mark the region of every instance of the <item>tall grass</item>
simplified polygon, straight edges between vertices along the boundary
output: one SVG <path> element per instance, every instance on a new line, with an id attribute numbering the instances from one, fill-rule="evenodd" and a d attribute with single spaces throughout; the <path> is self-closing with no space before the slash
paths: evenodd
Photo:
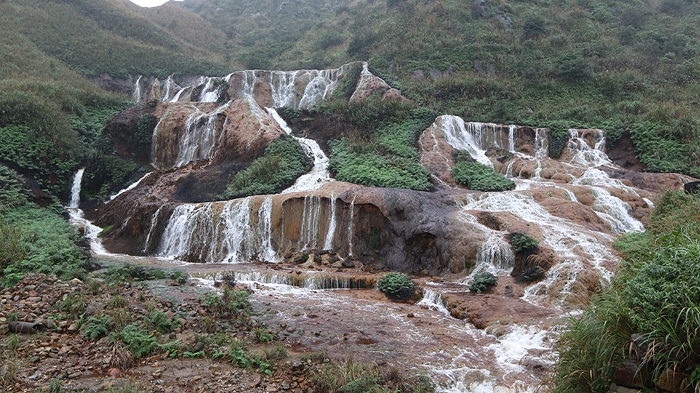
<path id="1" fill-rule="evenodd" d="M 640 334 L 642 339 L 637 348 L 640 368 L 649 370 L 651 383 L 668 370 L 680 373 L 695 389 L 699 388 L 700 352 L 700 253 L 700 196 L 685 194 L 681 192 L 667 192 L 661 198 L 646 232 L 622 237 L 616 244 L 625 257 L 623 271 L 614 281 L 612 287 L 594 298 L 580 317 L 572 318 L 558 344 L 560 359 L 556 379 L 556 392 L 602 392 L 608 390 L 613 373 L 624 358 L 630 356 L 631 334 Z"/>

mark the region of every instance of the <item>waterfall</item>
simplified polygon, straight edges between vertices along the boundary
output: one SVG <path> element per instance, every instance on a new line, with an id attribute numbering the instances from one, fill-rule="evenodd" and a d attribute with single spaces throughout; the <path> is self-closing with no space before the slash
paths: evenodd
<path id="1" fill-rule="evenodd" d="M 249 98 L 254 99 L 255 87 L 257 81 L 257 77 L 254 70 L 247 70 L 243 71 L 242 92 L 241 91 L 242 98 Z"/>
<path id="2" fill-rule="evenodd" d="M 584 269 L 583 261 L 588 262 L 606 283 L 612 276 L 612 272 L 605 267 L 607 261 L 617 261 L 616 256 L 610 252 L 610 246 L 614 238 L 607 234 L 593 231 L 566 219 L 554 216 L 536 202 L 532 196 L 515 191 L 508 191 L 499 193 L 486 193 L 468 196 L 464 204 L 464 210 L 480 210 L 494 212 L 509 212 L 523 222 L 536 224 L 541 232 L 541 242 L 549 246 L 561 260 L 549 271 L 545 280 L 536 284 L 529 286 L 526 293 L 532 296 L 546 293 L 549 287 L 563 284 L 563 288 L 558 293 L 564 296 L 569 295 L 579 272 Z"/>
<path id="3" fill-rule="evenodd" d="M 261 243 L 260 250 L 260 259 L 269 262 L 279 262 L 279 258 L 276 251 L 275 252 L 272 246 L 273 230 L 271 221 L 273 200 L 271 196 L 266 196 L 264 199 L 258 212 L 258 226 L 257 228 Z"/>
<path id="4" fill-rule="evenodd" d="M 200 83 L 205 85 L 200 95 L 199 102 L 216 102 L 219 97 L 219 85 L 215 82 L 218 78 L 207 77 L 209 78 L 202 77 L 202 81 Z"/>
<path id="5" fill-rule="evenodd" d="M 121 190 L 115 194 L 110 197 L 109 201 L 113 200 L 124 193 L 129 191 L 137 187 L 140 182 L 150 175 L 153 172 L 148 172 L 136 181 L 132 183 L 127 187 Z"/>
<path id="6" fill-rule="evenodd" d="M 150 240 L 152 236 L 153 230 L 156 228 L 157 224 L 158 217 L 164 205 L 161 205 L 155 212 L 152 216 L 148 234 L 147 235 L 144 245 L 143 252 L 146 253 L 148 248 L 150 244 Z"/>
<path id="7" fill-rule="evenodd" d="M 488 272 L 497 275 L 508 275 L 515 265 L 515 256 L 509 243 L 505 242 L 502 233 L 494 232 L 486 241 L 478 246 L 475 267 L 470 276 L 470 278 L 481 272 Z"/>
<path id="8" fill-rule="evenodd" d="M 508 144 L 508 151 L 512 153 L 516 153 L 515 146 L 515 140 L 516 136 L 515 134 L 517 130 L 517 126 L 513 125 L 509 125 Z"/>
<path id="9" fill-rule="evenodd" d="M 441 117 L 438 125 L 444 133 L 446 142 L 456 149 L 466 151 L 478 162 L 493 169 L 493 164 L 485 154 L 486 150 L 479 145 L 480 138 L 482 134 L 482 128 L 475 126 L 473 122 L 468 128 L 465 124 L 464 120 L 459 117 L 450 115 L 445 115 Z"/>
<path id="10" fill-rule="evenodd" d="M 272 206 L 272 197 L 265 197 L 256 213 L 251 212 L 254 198 L 246 198 L 230 201 L 225 204 L 218 215 L 214 213 L 213 203 L 179 205 L 174 210 L 162 235 L 159 249 L 158 256 L 170 259 L 186 259 L 191 261 L 237 263 L 248 262 L 255 259 L 268 262 L 278 262 L 280 258 L 273 247 Z M 152 226 L 149 236 L 156 223 L 152 221 Z M 155 216 L 152 220 L 157 219 L 158 211 Z"/>
<path id="11" fill-rule="evenodd" d="M 425 306 L 432 310 L 439 311 L 449 316 L 451 314 L 446 307 L 446 302 L 442 298 L 441 293 L 432 289 L 424 288 L 423 291 L 423 298 L 416 304 L 420 305 Z"/>
<path id="12" fill-rule="evenodd" d="M 216 136 L 218 120 L 218 116 L 228 108 L 228 103 L 209 113 L 201 112 L 196 106 L 194 112 L 186 119 L 185 126 L 185 131 L 180 140 L 180 144 L 176 161 L 175 167 L 181 167 L 191 162 L 206 159 L 211 159 L 215 153 Z M 157 124 L 156 129 L 160 129 Z"/>
<path id="13" fill-rule="evenodd" d="M 180 205 L 175 208 L 170 218 L 161 238 L 160 250 L 158 256 L 170 259 L 174 259 L 186 257 L 191 260 L 194 259 L 202 262 L 207 259 L 206 246 L 212 243 L 215 238 L 214 233 L 214 216 L 211 202 L 206 204 L 198 205 L 191 204 Z"/>
<path id="14" fill-rule="evenodd" d="M 314 160 L 314 165 L 311 171 L 299 177 L 292 186 L 282 191 L 281 194 L 296 192 L 308 192 L 316 190 L 320 188 L 327 183 L 333 181 L 328 170 L 329 159 L 325 154 L 316 141 L 312 139 L 292 136 L 300 143 L 306 154 Z M 274 108 L 265 108 L 268 112 L 288 135 L 291 135 L 292 131 L 291 129 Z"/>
<path id="15" fill-rule="evenodd" d="M 296 93 L 295 84 L 297 75 L 300 71 L 283 72 L 277 71 L 272 73 L 271 78 L 271 92 L 273 100 L 273 105 L 275 108 L 286 107 L 284 106 L 295 108 L 297 107 L 296 102 Z"/>
<path id="16" fill-rule="evenodd" d="M 304 199 L 301 230 L 300 243 L 302 250 L 314 249 L 318 248 L 319 226 L 322 209 L 321 208 L 321 200 L 320 196 L 312 195 L 307 195 Z"/>
<path id="17" fill-rule="evenodd" d="M 136 103 L 144 102 L 141 96 L 141 91 L 140 82 L 142 78 L 141 74 L 137 79 L 135 83 L 134 90 L 132 94 L 132 101 Z"/>
<path id="18" fill-rule="evenodd" d="M 172 75 L 169 75 L 165 83 L 166 90 L 161 101 L 164 102 L 168 102 L 172 100 L 173 98 L 173 91 L 178 90 L 177 94 L 179 94 L 181 90 L 182 91 L 181 87 L 176 84 L 172 78 Z"/>
<path id="19" fill-rule="evenodd" d="M 71 198 L 70 203 L 68 207 L 76 209 L 79 208 L 80 198 L 81 185 L 82 179 L 85 169 L 86 168 L 80 168 L 76 173 L 74 177 L 73 182 L 71 189 Z"/>
<path id="20" fill-rule="evenodd" d="M 548 139 L 547 129 L 543 128 L 536 128 L 535 131 L 536 135 L 535 136 L 535 159 L 543 159 L 547 158 L 549 154 L 548 151 L 549 144 Z"/>
<path id="21" fill-rule="evenodd" d="M 224 207 L 220 215 L 220 228 L 221 238 L 218 249 L 219 258 L 213 258 L 214 261 L 220 259 L 224 262 L 231 263 L 249 262 L 255 254 L 255 245 L 257 232 L 251 224 L 250 213 L 250 197 L 238 200 L 230 201 Z"/>
<path id="22" fill-rule="evenodd" d="M 604 132 L 597 129 L 593 130 L 594 146 L 593 148 L 590 147 L 585 139 L 584 139 L 581 131 L 576 129 L 569 129 L 570 140 L 567 144 L 567 148 L 575 153 L 570 162 L 571 164 L 583 166 L 602 166 L 607 165 L 611 167 L 612 163 L 604 151 L 605 143 Z"/>
<path id="23" fill-rule="evenodd" d="M 331 250 L 333 247 L 333 243 L 335 234 L 336 226 L 336 212 L 337 196 L 331 192 L 331 198 L 329 199 L 330 207 L 330 212 L 327 233 L 325 241 L 324 250 Z"/>
<path id="24" fill-rule="evenodd" d="M 324 100 L 335 88 L 338 79 L 339 69 L 332 70 L 313 70 L 309 71 L 310 76 L 314 78 L 306 85 L 302 98 L 299 103 L 299 108 L 308 109 L 314 106 L 318 102 Z"/>
<path id="25" fill-rule="evenodd" d="M 92 252 L 98 255 L 109 255 L 102 245 L 99 236 L 103 229 L 92 224 L 91 222 L 84 218 L 84 213 L 79 207 L 80 201 L 81 183 L 85 168 L 81 168 L 74 174 L 71 190 L 71 199 L 69 205 L 66 207 L 70 217 L 69 222 L 75 227 L 83 231 L 83 236 L 89 240 Z"/>
<path id="26" fill-rule="evenodd" d="M 354 223 L 354 205 L 357 194 L 354 194 L 350 206 L 350 217 L 348 227 L 348 244 L 349 244 L 348 248 L 349 252 L 348 253 L 349 257 L 353 257 L 353 245 Z"/>

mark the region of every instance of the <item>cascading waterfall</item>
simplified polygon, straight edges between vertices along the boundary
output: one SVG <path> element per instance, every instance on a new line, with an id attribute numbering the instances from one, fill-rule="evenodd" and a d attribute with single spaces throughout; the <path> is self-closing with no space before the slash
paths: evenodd
<path id="1" fill-rule="evenodd" d="M 254 99 L 255 86 L 257 81 L 257 77 L 254 70 L 247 70 L 243 72 L 242 90 L 241 94 L 243 98 L 249 98 Z"/>
<path id="2" fill-rule="evenodd" d="M 571 164 L 585 166 L 611 166 L 612 162 L 604 152 L 605 142 L 604 132 L 601 130 L 592 130 L 595 144 L 593 149 L 590 147 L 579 130 L 575 129 L 569 129 L 570 138 L 566 148 L 576 152 L 570 161 Z"/>
<path id="3" fill-rule="evenodd" d="M 218 235 L 215 240 L 220 239 L 218 246 L 215 250 L 217 255 L 213 255 L 213 260 L 221 260 L 228 263 L 233 263 L 246 262 L 252 259 L 255 253 L 255 244 L 258 239 L 256 232 L 251 224 L 250 212 L 251 198 L 244 198 L 228 202 L 223 208 L 220 215 L 219 228 L 220 238 Z"/>
<path id="4" fill-rule="evenodd" d="M 477 126 L 467 126 L 462 118 L 450 115 L 443 115 L 438 125 L 444 133 L 446 142 L 456 149 L 461 150 L 466 150 L 477 162 L 493 168 L 493 164 L 485 154 L 486 150 L 481 147 L 477 141 L 481 131 Z"/>
<path id="5" fill-rule="evenodd" d="M 446 306 L 446 302 L 442 298 L 442 294 L 435 290 L 427 288 L 423 288 L 423 297 L 418 304 L 425 306 L 433 310 L 442 312 L 443 314 L 450 315 L 450 313 Z"/>
<path id="6" fill-rule="evenodd" d="M 165 83 L 165 86 L 166 90 L 161 101 L 164 102 L 168 102 L 172 100 L 174 95 L 175 94 L 179 94 L 182 88 L 178 85 L 176 84 L 172 78 L 172 75 L 169 75 Z M 177 91 L 177 93 L 173 92 Z"/>
<path id="7" fill-rule="evenodd" d="M 545 280 L 536 284 L 529 286 L 526 293 L 531 296 L 547 293 L 547 289 L 556 282 L 564 282 L 564 287 L 560 293 L 564 296 L 568 295 L 579 271 L 583 270 L 582 259 L 588 261 L 599 274 L 603 280 L 609 281 L 613 274 L 604 267 L 606 261 L 614 261 L 618 259 L 609 251 L 610 245 L 615 238 L 606 234 L 591 231 L 582 226 L 568 220 L 554 216 L 541 206 L 529 195 L 513 191 L 498 193 L 486 193 L 467 196 L 464 206 L 464 210 L 480 210 L 494 212 L 509 212 L 524 222 L 536 224 L 540 228 L 543 242 L 551 247 L 563 261 L 558 262 L 549 272 Z"/>
<path id="8" fill-rule="evenodd" d="M 70 203 L 68 207 L 76 209 L 79 208 L 80 198 L 80 194 L 82 178 L 85 170 L 85 168 L 80 168 L 76 173 L 74 177 L 73 182 L 71 189 L 71 199 Z"/>
<path id="9" fill-rule="evenodd" d="M 331 70 L 313 70 L 309 71 L 310 76 L 314 78 L 306 85 L 302 98 L 299 103 L 299 108 L 305 109 L 309 109 L 318 102 L 323 100 L 331 94 L 335 88 L 338 79 L 339 69 L 333 69 Z"/>
<path id="10" fill-rule="evenodd" d="M 258 211 L 258 232 L 260 236 L 261 245 L 260 248 L 260 258 L 265 261 L 270 262 L 279 262 L 279 258 L 277 253 L 273 248 L 273 242 L 272 213 L 272 207 L 273 203 L 271 195 L 264 198 L 264 199 Z"/>
<path id="11" fill-rule="evenodd" d="M 321 207 L 321 197 L 316 195 L 307 195 L 304 199 L 304 204 L 302 218 L 300 245 L 302 250 L 314 249 L 318 248 L 319 227 L 322 210 Z"/>
<path id="12" fill-rule="evenodd" d="M 297 108 L 295 90 L 295 84 L 297 75 L 299 71 L 284 72 L 276 71 L 271 74 L 271 91 L 274 108 L 288 107 Z"/>
<path id="13" fill-rule="evenodd" d="M 515 143 L 517 127 L 516 125 L 509 125 L 508 146 L 508 151 L 512 153 L 516 153 L 515 147 Z"/>
<path id="14" fill-rule="evenodd" d="M 144 247 L 142 251 L 145 253 L 149 247 L 150 245 L 150 240 L 152 236 L 154 230 L 157 225 L 158 219 L 158 217 L 164 205 L 161 205 L 155 212 L 153 216 L 151 217 L 151 221 L 148 234 L 147 235 L 144 245 Z"/>
<path id="15" fill-rule="evenodd" d="M 314 165 L 311 171 L 299 177 L 292 186 L 282 191 L 281 194 L 296 192 L 308 192 L 316 190 L 320 188 L 327 183 L 333 180 L 328 169 L 329 159 L 325 154 L 316 141 L 312 139 L 293 136 L 301 145 L 307 155 L 314 160 Z M 274 108 L 266 108 L 267 111 L 287 134 L 291 136 L 292 130 Z"/>
<path id="16" fill-rule="evenodd" d="M 142 78 L 141 74 L 137 79 L 135 83 L 134 90 L 132 96 L 132 101 L 136 103 L 144 102 L 141 96 L 141 89 L 140 82 Z"/>
<path id="17" fill-rule="evenodd" d="M 202 81 L 200 83 L 205 85 L 200 95 L 199 102 L 216 102 L 219 97 L 219 87 L 220 85 L 216 83 L 217 78 L 207 77 L 209 78 L 202 77 Z"/>
<path id="18" fill-rule="evenodd" d="M 246 198 L 229 201 L 221 208 L 221 212 L 216 216 L 212 203 L 200 204 L 185 204 L 175 207 L 161 238 L 158 256 L 169 259 L 183 258 L 204 262 L 242 263 L 257 259 L 268 262 L 279 262 L 280 258 L 274 248 L 274 238 L 271 220 L 272 212 L 272 197 L 265 197 L 256 213 L 252 211 L 253 198 Z M 157 220 L 158 211 L 152 219 Z M 150 233 L 155 226 L 152 220 L 152 226 Z"/>
<path id="19" fill-rule="evenodd" d="M 333 247 L 334 238 L 336 229 L 336 212 L 337 196 L 333 193 L 331 193 L 331 198 L 329 199 L 330 207 L 330 212 L 328 224 L 327 234 L 325 239 L 324 250 L 331 250 Z"/>
<path id="20" fill-rule="evenodd" d="M 148 172 L 136 181 L 128 186 L 127 188 L 121 190 L 115 194 L 111 196 L 110 197 L 109 201 L 113 200 L 119 196 L 137 187 L 140 183 L 143 180 L 151 174 L 153 172 Z M 107 201 L 104 202 L 107 203 Z"/>
<path id="21" fill-rule="evenodd" d="M 228 103 L 209 113 L 204 113 L 195 107 L 195 111 L 186 119 L 184 135 L 180 139 L 180 145 L 175 165 L 175 167 L 181 167 L 191 162 L 206 159 L 211 159 L 215 153 L 217 124 L 219 119 L 217 116 L 228 108 Z"/>
<path id="22" fill-rule="evenodd" d="M 109 255 L 102 245 L 99 236 L 102 231 L 102 229 L 84 218 L 84 212 L 79 208 L 82 177 L 86 168 L 80 168 L 74 176 L 71 189 L 71 199 L 69 204 L 66 208 L 70 217 L 69 222 L 77 228 L 82 229 L 83 233 L 83 236 L 89 240 L 92 253 L 99 255 Z"/>
<path id="23" fill-rule="evenodd" d="M 348 226 L 348 253 L 349 257 L 353 257 L 353 246 L 354 224 L 354 206 L 356 195 L 354 193 L 350 206 L 350 216 Z"/>
<path id="24" fill-rule="evenodd" d="M 535 128 L 535 159 L 543 159 L 547 158 L 549 154 L 548 149 L 549 145 L 548 138 L 547 129 L 543 128 Z"/>
<path id="25" fill-rule="evenodd" d="M 481 272 L 488 272 L 497 275 L 508 275 L 515 265 L 515 256 L 509 243 L 503 241 L 503 233 L 494 232 L 486 241 L 478 246 L 475 267 L 470 276 L 472 277 Z"/>
<path id="26" fill-rule="evenodd" d="M 182 258 L 187 256 L 198 261 L 205 261 L 208 256 L 206 246 L 212 243 L 215 238 L 214 227 L 214 216 L 211 203 L 199 205 L 190 204 L 180 205 L 175 208 L 162 235 L 158 256 L 170 259 Z"/>

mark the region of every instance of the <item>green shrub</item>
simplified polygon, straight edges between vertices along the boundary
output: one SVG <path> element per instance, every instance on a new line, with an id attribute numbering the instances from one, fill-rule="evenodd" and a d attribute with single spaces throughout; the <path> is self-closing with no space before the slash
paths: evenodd
<path id="1" fill-rule="evenodd" d="M 537 246 L 539 242 L 535 239 L 526 233 L 522 232 L 515 232 L 510 235 L 510 241 L 512 246 L 515 253 L 520 253 L 522 252 L 534 250 Z"/>
<path id="2" fill-rule="evenodd" d="M 112 333 L 112 340 L 117 339 L 125 343 L 135 359 L 146 357 L 151 354 L 158 348 L 157 339 L 144 330 L 132 324 L 127 326 L 119 332 Z"/>
<path id="3" fill-rule="evenodd" d="M 297 178 L 311 169 L 313 165 L 313 160 L 305 154 L 303 149 L 297 140 L 290 136 L 283 135 L 268 146 L 263 157 L 257 159 L 246 169 L 233 175 L 230 182 L 221 199 L 231 199 L 260 194 L 274 194 L 292 185 Z"/>
<path id="4" fill-rule="evenodd" d="M 164 334 L 172 332 L 176 328 L 180 325 L 178 321 L 173 319 L 168 318 L 165 312 L 157 310 L 154 310 L 149 313 L 148 320 L 151 327 L 159 332 L 159 333 Z"/>
<path id="5" fill-rule="evenodd" d="M 223 292 L 220 296 L 212 293 L 204 295 L 200 298 L 202 305 L 209 308 L 212 311 L 219 317 L 230 317 L 235 315 L 239 315 L 246 317 L 250 312 L 251 307 L 249 301 L 249 293 L 242 290 L 232 290 L 229 286 L 225 286 Z"/>
<path id="6" fill-rule="evenodd" d="M 344 139 L 330 143 L 332 152 L 330 159 L 329 168 L 337 180 L 370 186 L 400 188 L 420 190 L 429 190 L 432 186 L 429 181 L 430 173 L 415 160 L 396 156 L 383 156 L 367 151 L 358 154 L 352 150 L 356 147 L 348 140 Z"/>
<path id="7" fill-rule="evenodd" d="M 487 272 L 483 272 L 476 275 L 473 280 L 468 289 L 472 292 L 480 293 L 485 292 L 498 283 L 498 278 L 492 274 Z"/>
<path id="8" fill-rule="evenodd" d="M 503 191 L 515 188 L 515 183 L 501 174 L 497 173 L 491 168 L 483 164 L 475 162 L 459 162 L 451 169 L 456 183 L 464 185 L 473 190 L 486 191 Z"/>
<path id="9" fill-rule="evenodd" d="M 408 300 L 413 296 L 415 284 L 407 275 L 401 273 L 391 272 L 381 277 L 378 281 L 377 285 L 379 290 L 384 293 L 389 297 L 401 300 Z"/>
<path id="10" fill-rule="evenodd" d="M 95 340 L 100 337 L 104 336 L 108 334 L 113 323 L 111 317 L 105 315 L 100 317 L 94 316 L 90 316 L 86 322 L 81 325 L 82 335 L 86 337 L 90 340 Z"/>

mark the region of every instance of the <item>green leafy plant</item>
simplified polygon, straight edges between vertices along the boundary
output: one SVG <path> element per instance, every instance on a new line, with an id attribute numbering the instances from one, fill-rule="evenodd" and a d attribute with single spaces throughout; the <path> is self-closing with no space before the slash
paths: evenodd
<path id="1" fill-rule="evenodd" d="M 492 274 L 488 272 L 483 272 L 476 275 L 473 280 L 468 289 L 472 292 L 480 293 L 488 291 L 492 287 L 498 284 L 498 278 Z"/>
<path id="2" fill-rule="evenodd" d="M 458 162 L 452 169 L 452 173 L 456 182 L 464 185 L 473 190 L 486 191 L 503 191 L 515 188 L 515 182 L 496 172 L 491 168 L 483 164 L 475 162 Z"/>
<path id="3" fill-rule="evenodd" d="M 378 289 L 389 297 L 401 300 L 405 300 L 409 299 L 413 296 L 415 284 L 408 276 L 402 273 L 391 272 L 386 274 L 379 279 L 377 283 Z"/>
<path id="4" fill-rule="evenodd" d="M 100 337 L 104 336 L 108 334 L 113 323 L 111 318 L 107 315 L 99 316 L 90 316 L 87 321 L 83 323 L 81 327 L 82 335 L 86 337 L 91 340 L 95 340 Z"/>
<path id="5" fill-rule="evenodd" d="M 526 233 L 522 232 L 515 232 L 509 235 L 511 244 L 515 253 L 520 253 L 534 250 L 540 242 Z"/>
<path id="6" fill-rule="evenodd" d="M 223 199 L 232 199 L 251 195 L 272 194 L 292 185 L 297 178 L 311 169 L 314 161 L 305 154 L 299 142 L 290 136 L 283 135 L 272 142 L 267 148 L 264 156 L 253 161 L 248 168 L 233 175 L 227 188 L 221 197 Z"/>
<path id="7" fill-rule="evenodd" d="M 114 332 L 110 335 L 113 340 L 117 339 L 125 343 L 134 358 L 141 358 L 149 355 L 155 351 L 158 347 L 157 338 L 151 335 L 143 329 L 139 328 L 135 325 L 132 324 L 127 326 L 119 332 Z"/>

